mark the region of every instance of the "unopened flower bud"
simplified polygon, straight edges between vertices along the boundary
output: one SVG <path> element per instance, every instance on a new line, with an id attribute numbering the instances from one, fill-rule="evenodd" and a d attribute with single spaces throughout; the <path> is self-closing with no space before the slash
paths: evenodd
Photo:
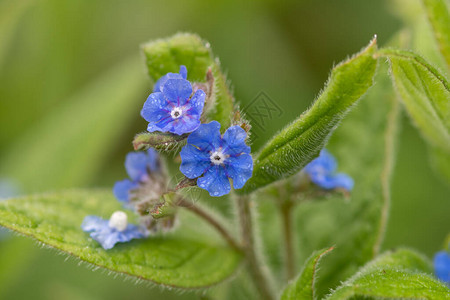
<path id="1" fill-rule="evenodd" d="M 121 232 L 125 230 L 126 229 L 128 224 L 127 219 L 127 214 L 122 211 L 115 211 L 111 216 L 108 224 L 110 228 L 113 228 Z"/>

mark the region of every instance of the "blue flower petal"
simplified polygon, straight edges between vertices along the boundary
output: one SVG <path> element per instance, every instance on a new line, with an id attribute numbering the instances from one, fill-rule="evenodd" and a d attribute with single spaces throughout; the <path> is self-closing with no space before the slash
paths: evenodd
<path id="1" fill-rule="evenodd" d="M 170 115 L 170 111 L 167 111 L 166 106 L 167 108 L 168 103 L 163 94 L 159 92 L 153 93 L 149 95 L 141 111 L 141 116 L 148 122 L 155 123 L 159 121 L 163 118 Z"/>
<path id="2" fill-rule="evenodd" d="M 224 152 L 229 155 L 238 155 L 242 153 L 246 153 L 249 154 L 251 150 L 250 147 L 245 144 L 245 139 L 247 135 L 246 131 L 239 126 L 233 126 L 228 128 L 223 136 L 223 140 Z"/>
<path id="3" fill-rule="evenodd" d="M 435 256 L 433 261 L 434 265 L 435 273 L 437 278 L 447 283 L 448 284 L 450 284 L 450 254 L 444 251 L 439 251 Z"/>
<path id="4" fill-rule="evenodd" d="M 86 216 L 81 226 L 84 232 L 90 232 L 90 236 L 102 245 L 102 247 L 106 250 L 113 248 L 116 243 L 121 242 L 127 242 L 133 239 L 142 238 L 146 237 L 146 233 L 144 232 L 136 226 L 131 224 L 128 224 L 127 228 L 122 232 L 110 227 L 109 226 L 109 221 L 96 216 Z"/>
<path id="5" fill-rule="evenodd" d="M 145 181 L 148 175 L 147 174 L 147 165 L 148 159 L 146 153 L 142 152 L 131 152 L 127 154 L 125 161 L 125 167 L 128 174 L 132 181 L 136 182 L 141 181 Z"/>
<path id="6" fill-rule="evenodd" d="M 152 148 L 149 148 L 147 151 L 147 165 L 150 170 L 151 171 L 155 171 L 159 170 L 159 156 L 157 152 Z"/>
<path id="7" fill-rule="evenodd" d="M 188 144 L 182 148 L 180 154 L 182 161 L 180 166 L 180 170 L 187 178 L 193 179 L 198 177 L 205 173 L 211 164 L 210 160 L 210 156 L 208 152 L 202 151 L 193 146 Z"/>
<path id="8" fill-rule="evenodd" d="M 173 128 L 170 132 L 174 133 L 178 135 L 182 135 L 182 134 L 191 132 L 197 129 L 201 123 L 200 121 L 200 117 L 199 116 L 195 117 L 187 115 L 182 117 L 174 122 L 173 123 Z"/>
<path id="9" fill-rule="evenodd" d="M 243 187 L 248 179 L 252 176 L 253 166 L 253 161 L 251 155 L 247 154 L 243 154 L 237 157 L 229 156 L 225 161 L 225 169 L 227 176 L 233 179 L 233 186 L 235 189 L 239 189 Z"/>
<path id="10" fill-rule="evenodd" d="M 224 168 L 221 166 L 213 166 L 207 170 L 204 176 L 198 179 L 197 183 L 199 187 L 208 191 L 211 196 L 217 197 L 222 196 L 229 193 L 231 189 L 230 183 L 228 177 L 226 176 Z"/>
<path id="11" fill-rule="evenodd" d="M 160 78 L 155 84 L 154 87 L 153 92 L 161 92 L 161 88 L 165 83 L 168 79 L 186 79 L 187 77 L 187 70 L 185 66 L 183 64 L 180 68 L 179 73 L 168 73 Z"/>
<path id="12" fill-rule="evenodd" d="M 190 100 L 188 102 L 185 107 L 189 116 L 198 116 L 198 120 L 199 119 L 202 113 L 205 101 L 206 93 L 202 90 L 197 90 Z"/>
<path id="13" fill-rule="evenodd" d="M 186 66 L 182 65 L 181 64 L 179 71 L 179 73 L 183 79 L 187 79 L 187 70 Z"/>
<path id="14" fill-rule="evenodd" d="M 220 123 L 216 121 L 209 122 L 211 123 L 202 124 L 192 133 L 188 136 L 187 141 L 188 144 L 191 144 L 203 151 L 213 151 L 221 146 Z"/>
<path id="15" fill-rule="evenodd" d="M 336 189 L 337 188 L 342 188 L 347 190 L 350 191 L 353 189 L 354 183 L 353 179 L 349 176 L 345 174 L 341 173 L 340 173 L 333 175 L 333 181 Z"/>
<path id="16" fill-rule="evenodd" d="M 152 132 L 156 131 L 167 132 L 172 132 L 173 134 L 174 128 L 174 124 L 173 120 L 170 115 L 170 113 L 166 113 L 168 114 L 155 123 L 150 122 L 148 125 L 147 130 L 147 131 Z"/>
<path id="17" fill-rule="evenodd" d="M 326 149 L 322 149 L 319 156 L 310 162 L 304 169 L 307 173 L 311 174 L 312 173 L 330 173 L 335 171 L 337 167 L 337 164 L 335 159 Z"/>
<path id="18" fill-rule="evenodd" d="M 86 216 L 82 223 L 81 227 L 83 231 L 87 232 L 91 232 L 103 230 L 108 224 L 108 221 L 101 218 L 97 216 L 91 215 L 90 216 Z"/>
<path id="19" fill-rule="evenodd" d="M 189 81 L 182 79 L 168 79 L 162 87 L 162 92 L 168 101 L 172 102 L 175 106 L 180 107 L 186 104 L 186 102 L 192 94 L 192 87 Z"/>
<path id="20" fill-rule="evenodd" d="M 116 182 L 113 188 L 113 192 L 116 198 L 120 201 L 124 203 L 129 203 L 130 199 L 129 194 L 130 190 L 137 188 L 140 185 L 136 182 L 133 182 L 128 179 L 124 179 L 126 180 L 118 181 Z"/>

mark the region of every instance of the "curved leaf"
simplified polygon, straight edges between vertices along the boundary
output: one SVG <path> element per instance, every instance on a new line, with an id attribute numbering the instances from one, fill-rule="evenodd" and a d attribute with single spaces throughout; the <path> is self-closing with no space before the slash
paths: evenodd
<path id="1" fill-rule="evenodd" d="M 441 53 L 445 59 L 447 63 L 447 67 L 450 68 L 450 10 L 447 0 L 422 0 L 430 23 L 433 28 L 433 32 L 439 47 Z"/>
<path id="2" fill-rule="evenodd" d="M 392 77 L 398 92 L 402 99 L 409 114 L 418 127 L 422 132 L 425 138 L 429 143 L 450 153 L 450 86 L 446 78 L 436 69 L 419 56 L 412 52 L 393 49 L 381 49 L 377 55 L 388 57 L 391 63 Z"/>
<path id="3" fill-rule="evenodd" d="M 356 181 L 349 200 L 335 193 L 322 201 L 312 201 L 301 205 L 296 214 L 300 254 L 302 260 L 313 251 L 329 245 L 337 245 L 332 255 L 327 260 L 327 264 L 321 267 L 321 275 L 317 282 L 318 292 L 322 294 L 328 292 L 330 288 L 336 287 L 341 281 L 350 276 L 361 266 L 376 256 L 381 246 L 385 232 L 390 204 L 390 181 L 395 159 L 395 146 L 397 138 L 398 118 L 400 106 L 394 95 L 389 78 L 381 71 L 387 71 L 387 66 L 382 65 L 376 77 L 376 84 L 369 92 L 367 96 L 345 119 L 330 140 L 327 149 L 336 157 L 339 164 L 339 170 L 348 174 Z"/>
<path id="4" fill-rule="evenodd" d="M 219 60 L 215 59 L 211 50 L 209 43 L 204 41 L 197 35 L 184 33 L 182 34 L 177 34 L 170 38 L 153 41 L 143 45 L 142 48 L 149 76 L 154 83 L 161 77 L 169 72 L 178 73 L 180 65 L 186 65 L 188 73 L 188 79 L 193 82 L 205 82 L 206 74 L 210 67 L 214 77 L 215 85 L 214 90 L 215 94 L 214 107 L 208 114 L 209 119 L 219 121 L 224 129 L 229 127 L 234 107 L 234 99 L 228 88 L 226 78 L 220 70 Z"/>
<path id="5" fill-rule="evenodd" d="M 281 296 L 281 300 L 300 300 L 317 299 L 315 292 L 315 285 L 316 273 L 318 269 L 318 265 L 321 259 L 328 253 L 333 250 L 333 247 L 316 251 L 307 259 L 299 276 L 285 288 Z"/>
<path id="6" fill-rule="evenodd" d="M 354 276 L 340 286 L 336 291 L 326 298 L 329 300 L 354 299 L 355 297 L 393 299 L 450 299 L 450 289 L 427 273 L 430 273 L 430 264 L 421 256 L 409 250 L 403 249 L 394 252 L 390 252 L 369 263 L 364 267 Z"/>
<path id="7" fill-rule="evenodd" d="M 369 46 L 353 57 L 341 63 L 334 68 L 324 90 L 319 96 L 311 108 L 270 140 L 256 157 L 253 175 L 243 189 L 236 191 L 240 193 L 248 193 L 276 181 L 293 174 L 301 169 L 319 153 L 336 127 L 355 103 L 362 97 L 372 84 L 378 61 L 373 56 L 376 50 L 376 38 L 370 42 Z"/>
<path id="8" fill-rule="evenodd" d="M 135 240 L 129 243 L 116 245 L 113 249 L 106 251 L 100 245 L 81 230 L 80 225 L 85 216 L 94 214 L 107 218 L 116 210 L 122 209 L 120 205 L 114 198 L 111 192 L 98 190 L 92 191 L 75 190 L 51 194 L 40 195 L 8 200 L 0 203 L 0 225 L 29 236 L 47 245 L 79 258 L 84 261 L 111 271 L 128 275 L 151 281 L 162 285 L 183 288 L 198 288 L 210 286 L 224 280 L 235 271 L 241 260 L 241 255 L 227 246 L 215 232 L 204 224 L 205 223 L 186 211 L 182 210 L 180 216 L 182 226 L 172 234 L 164 236 L 152 236 L 144 240 Z"/>

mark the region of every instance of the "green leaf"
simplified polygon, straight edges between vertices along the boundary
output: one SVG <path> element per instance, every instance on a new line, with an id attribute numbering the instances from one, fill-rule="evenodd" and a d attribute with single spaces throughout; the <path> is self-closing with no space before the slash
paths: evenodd
<path id="1" fill-rule="evenodd" d="M 315 282 L 317 275 L 318 265 L 321 259 L 328 253 L 333 250 L 333 246 L 331 248 L 319 250 L 314 252 L 307 260 L 304 265 L 301 271 L 299 276 L 285 288 L 281 296 L 281 300 L 309 300 L 318 299 L 315 293 Z"/>
<path id="2" fill-rule="evenodd" d="M 107 269 L 111 271 L 136 277 L 163 285 L 182 288 L 197 288 L 206 287 L 222 281 L 232 275 L 238 266 L 242 258 L 240 254 L 228 246 L 214 230 L 207 226 L 204 222 L 185 210 L 180 210 L 180 221 L 182 225 L 174 233 L 163 236 L 152 236 L 143 240 L 135 240 L 129 243 L 119 244 L 107 251 L 80 229 L 80 225 L 86 215 L 98 215 L 104 218 L 109 218 L 112 212 L 121 209 L 120 203 L 114 199 L 111 192 L 99 190 L 90 191 L 74 190 L 50 194 L 46 194 L 8 200 L 0 203 L 0 226 L 4 226 L 25 235 L 30 236 L 42 243 L 67 253 L 93 265 Z"/>
<path id="3" fill-rule="evenodd" d="M 439 71 L 429 64 L 422 58 L 412 52 L 393 49 L 383 49 L 379 51 L 378 55 L 388 57 L 390 61 L 392 78 L 399 94 L 409 114 L 428 142 L 435 147 L 440 148 L 450 153 L 450 87 L 445 77 L 439 73 Z"/>
<path id="4" fill-rule="evenodd" d="M 188 80 L 195 82 L 205 82 L 208 68 L 211 68 L 215 81 L 214 96 L 214 106 L 211 111 L 207 112 L 207 117 L 211 120 L 216 120 L 220 122 L 224 130 L 229 127 L 234 107 L 234 99 L 228 88 L 226 77 L 220 70 L 219 60 L 215 59 L 211 50 L 209 43 L 204 41 L 197 35 L 184 33 L 182 34 L 177 34 L 169 38 L 153 41 L 143 45 L 142 50 L 145 57 L 147 69 L 151 80 L 155 83 L 158 79 L 169 72 L 178 73 L 180 65 L 186 65 L 188 73 Z"/>
<path id="5" fill-rule="evenodd" d="M 84 184 L 91 181 L 108 158 L 104 150 L 113 147 L 129 125 L 130 121 L 135 119 L 138 112 L 137 106 L 145 101 L 145 79 L 140 70 L 139 57 L 132 57 L 118 64 L 67 100 L 48 117 L 26 133 L 18 138 L 16 142 L 10 145 L 9 149 L 0 160 L 0 174 L 4 174 L 20 182 L 29 191 L 43 191 L 56 188 L 66 188 Z"/>
<path id="6" fill-rule="evenodd" d="M 342 284 L 335 292 L 326 298 L 329 300 L 354 299 L 355 297 L 393 299 L 450 299 L 450 289 L 429 274 L 431 270 L 428 262 L 420 255 L 407 249 L 402 249 L 394 252 L 388 252 L 365 266 L 355 275 L 347 281 Z"/>
<path id="7" fill-rule="evenodd" d="M 248 193 L 297 172 L 315 157 L 323 147 L 333 131 L 346 114 L 358 100 L 362 97 L 372 84 L 378 61 L 372 57 L 376 50 L 376 38 L 370 42 L 369 46 L 353 57 L 341 63 L 334 68 L 324 89 L 311 108 L 270 140 L 256 157 L 254 167 L 253 175 L 243 189 L 239 190 L 240 193 Z"/>
<path id="8" fill-rule="evenodd" d="M 439 47 L 441 53 L 445 59 L 448 68 L 450 68 L 450 9 L 447 0 L 422 0 L 430 23 L 433 29 L 433 32 Z"/>
<path id="9" fill-rule="evenodd" d="M 321 275 L 317 282 L 318 292 L 324 295 L 330 288 L 338 286 L 339 282 L 350 276 L 361 266 L 375 257 L 381 247 L 387 222 L 390 203 L 390 181 L 394 162 L 395 144 L 398 124 L 399 104 L 395 98 L 390 80 L 383 71 L 387 71 L 387 65 L 382 65 L 375 79 L 376 84 L 369 92 L 367 96 L 346 118 L 331 138 L 327 149 L 336 157 L 338 164 L 338 171 L 348 173 L 356 182 L 349 200 L 335 193 L 330 196 L 300 205 L 295 213 L 298 232 L 298 245 L 302 260 L 314 250 L 333 245 L 337 246 L 332 255 L 327 260 L 327 264 L 321 267 Z"/>

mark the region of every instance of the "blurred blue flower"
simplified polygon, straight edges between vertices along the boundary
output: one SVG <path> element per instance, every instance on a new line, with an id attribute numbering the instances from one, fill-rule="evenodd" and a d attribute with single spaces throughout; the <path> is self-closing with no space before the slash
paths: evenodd
<path id="1" fill-rule="evenodd" d="M 203 109 L 206 95 L 204 91 L 199 89 L 192 95 L 193 91 L 191 83 L 186 79 L 187 71 L 185 67 L 181 65 L 179 74 L 173 73 L 169 73 L 159 79 L 154 88 L 154 92 L 149 95 L 141 111 L 141 115 L 149 124 L 147 130 L 150 132 L 158 131 L 165 132 L 169 132 L 180 135 L 194 131 L 200 124 L 200 119 Z"/>
<path id="2" fill-rule="evenodd" d="M 147 236 L 146 232 L 135 225 L 127 224 L 127 218 L 125 212 L 117 211 L 111 216 L 110 220 L 105 220 L 97 216 L 86 216 L 81 225 L 82 230 L 89 233 L 91 237 L 101 244 L 102 247 L 106 250 L 113 248 L 117 242 L 127 242 L 133 239 L 143 238 Z"/>
<path id="3" fill-rule="evenodd" d="M 221 196 L 229 193 L 231 188 L 229 178 L 233 179 L 233 186 L 236 190 L 242 188 L 248 179 L 252 176 L 253 166 L 253 162 L 250 152 L 250 147 L 245 144 L 245 139 L 247 135 L 244 129 L 238 126 L 233 126 L 227 129 L 222 138 L 220 131 L 220 123 L 213 121 L 207 124 L 201 124 L 197 130 L 190 134 L 187 140 L 187 145 L 183 147 L 180 153 L 182 161 L 180 171 L 188 178 L 193 179 L 203 175 L 203 177 L 198 178 L 197 185 L 201 188 L 207 190 L 211 196 Z"/>
<path id="4" fill-rule="evenodd" d="M 158 155 L 154 149 L 150 148 L 145 152 L 131 152 L 127 154 L 125 162 L 125 167 L 130 179 L 126 179 L 115 183 L 113 190 L 115 197 L 120 201 L 126 204 L 130 202 L 131 191 L 138 188 L 140 183 L 146 182 L 149 178 L 149 174 L 152 172 L 158 172 L 160 168 L 158 160 Z"/>
<path id="5" fill-rule="evenodd" d="M 446 282 L 449 286 L 450 284 L 450 254 L 444 251 L 439 251 L 434 257 L 434 266 L 436 277 L 442 281 Z"/>
<path id="6" fill-rule="evenodd" d="M 185 66 L 181 64 L 180 68 L 179 73 L 172 73 L 170 72 L 160 78 L 155 84 L 153 90 L 153 92 L 161 92 L 161 88 L 168 79 L 187 79 L 187 70 Z"/>
<path id="7" fill-rule="evenodd" d="M 353 179 L 349 176 L 345 174 L 341 173 L 336 173 L 337 165 L 335 158 L 330 154 L 327 150 L 323 149 L 318 157 L 305 166 L 304 170 L 309 176 L 312 182 L 321 187 L 325 189 L 329 189 L 342 188 L 350 191 L 353 187 L 354 183 Z"/>

